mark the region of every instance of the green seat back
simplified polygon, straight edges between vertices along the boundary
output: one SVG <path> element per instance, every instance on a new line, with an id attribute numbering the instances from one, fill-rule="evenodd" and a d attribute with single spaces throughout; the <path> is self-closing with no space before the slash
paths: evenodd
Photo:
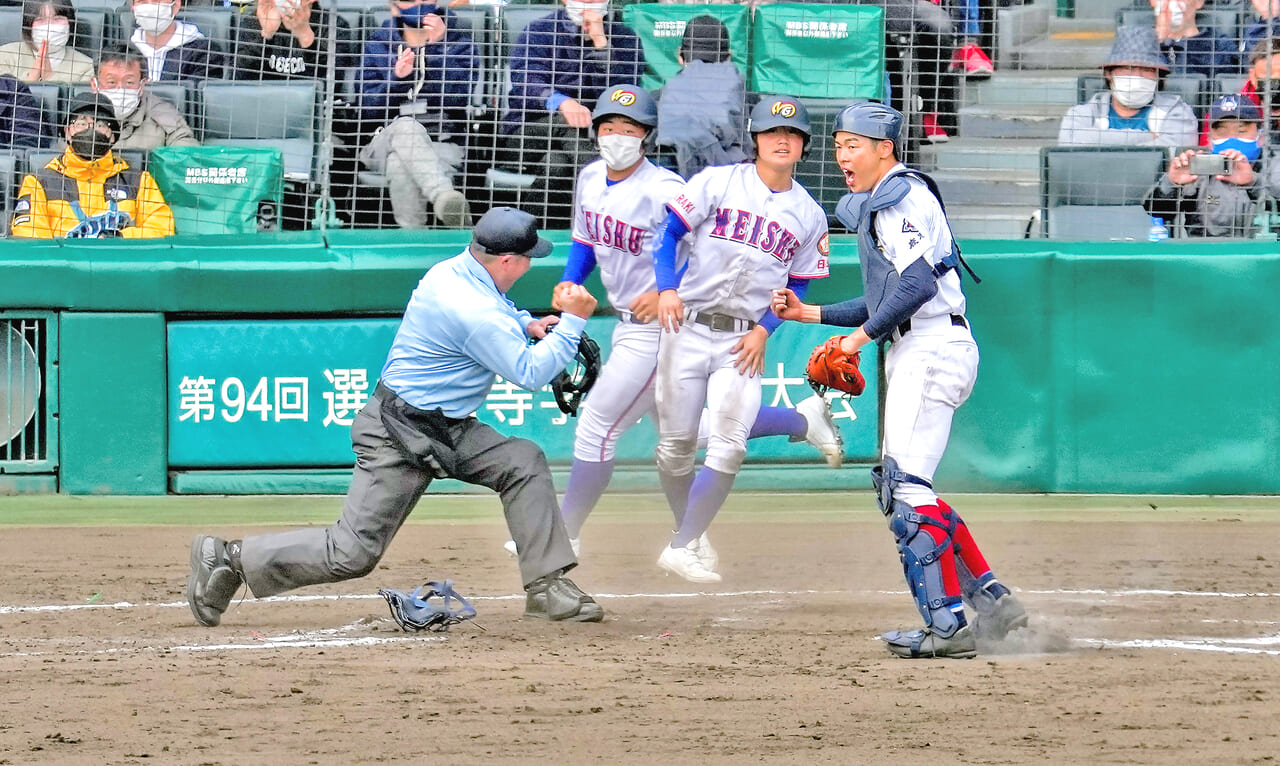
<path id="1" fill-rule="evenodd" d="M 629 5 L 623 9 L 623 22 L 635 32 L 642 42 L 646 67 L 641 86 L 654 91 L 680 71 L 681 67 L 676 58 L 684 34 L 686 22 L 701 15 L 713 16 L 724 24 L 729 34 L 732 60 L 745 77 L 748 71 L 750 36 L 750 15 L 746 5 L 724 4 L 700 5 L 673 5 L 646 3 Z"/>
<path id="2" fill-rule="evenodd" d="M 885 87 L 885 46 L 883 9 L 872 6 L 789 4 L 777 4 L 757 7 L 752 35 L 752 62 L 750 89 L 756 92 L 785 94 L 802 98 L 883 100 Z"/>

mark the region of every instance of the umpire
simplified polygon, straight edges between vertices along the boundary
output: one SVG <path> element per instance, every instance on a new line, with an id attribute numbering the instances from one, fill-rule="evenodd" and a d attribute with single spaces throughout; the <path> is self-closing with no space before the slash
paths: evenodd
<path id="1" fill-rule="evenodd" d="M 187 596 L 197 622 L 215 627 L 243 581 L 260 598 L 308 585 L 353 579 L 371 572 L 433 478 L 448 477 L 494 489 L 500 495 L 510 533 L 517 546 L 526 596 L 525 617 L 595 623 L 603 618 L 603 609 L 563 574 L 577 564 L 562 522 L 549 469 L 542 449 L 528 440 L 505 437 L 473 417 L 493 385 L 495 373 L 530 391 L 546 384 L 574 358 L 586 319 L 595 309 L 597 300 L 580 285 L 563 293 L 558 302 L 564 315 L 537 320 L 511 303 L 504 294 L 530 269 L 531 259 L 549 255 L 552 245 L 538 235 L 534 217 L 520 210 L 503 206 L 489 210 L 474 227 L 472 243 L 462 253 L 431 268 L 413 292 L 374 394 L 352 424 L 352 440 L 357 459 L 341 517 L 328 529 L 304 529 L 228 541 L 202 534 L 192 541 Z"/>

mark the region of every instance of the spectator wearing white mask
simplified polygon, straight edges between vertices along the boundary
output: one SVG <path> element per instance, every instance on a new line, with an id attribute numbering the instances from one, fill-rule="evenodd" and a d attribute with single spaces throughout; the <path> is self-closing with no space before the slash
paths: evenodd
<path id="1" fill-rule="evenodd" d="M 175 106 L 146 90 L 142 58 L 132 49 L 120 47 L 103 52 L 92 84 L 93 91 L 108 98 L 114 107 L 120 128 L 114 149 L 132 149 L 147 150 L 164 146 L 199 146 L 192 130 Z"/>
<path id="2" fill-rule="evenodd" d="M 1170 66 L 1158 48 L 1154 30 L 1149 27 L 1128 26 L 1117 29 L 1114 45 L 1102 68 L 1110 90 L 1096 94 L 1086 102 L 1070 108 L 1061 122 L 1058 140 L 1059 145 L 1193 146 L 1197 141 L 1197 125 L 1193 109 L 1177 95 L 1160 91 L 1163 76 L 1169 72 Z"/>
<path id="3" fill-rule="evenodd" d="M 131 9 L 136 27 L 129 41 L 142 55 L 146 63 L 146 78 L 151 81 L 166 80 L 191 80 L 220 79 L 223 73 L 223 56 L 206 36 L 193 24 L 177 20 L 176 15 L 182 7 L 182 0 L 134 0 Z"/>
<path id="4" fill-rule="evenodd" d="M 28 83 L 86 83 L 93 76 L 93 62 L 88 56 L 72 47 L 70 43 L 75 29 L 75 11 L 69 0 L 28 0 L 23 5 L 22 26 L 22 40 L 0 46 L 0 75 L 9 75 Z"/>

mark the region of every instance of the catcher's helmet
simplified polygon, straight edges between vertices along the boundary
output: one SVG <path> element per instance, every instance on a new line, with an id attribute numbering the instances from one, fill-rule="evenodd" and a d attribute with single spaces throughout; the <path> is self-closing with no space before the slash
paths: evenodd
<path id="1" fill-rule="evenodd" d="M 889 140 L 893 142 L 895 156 L 900 149 L 904 117 L 898 110 L 883 104 L 869 101 L 851 104 L 843 109 L 836 118 L 832 133 L 847 132 L 879 140 Z"/>
<path id="2" fill-rule="evenodd" d="M 647 90 L 636 85 L 628 84 L 619 84 L 610 87 L 604 91 L 598 99 L 592 114 L 592 127 L 597 127 L 602 120 L 612 116 L 623 116 L 643 126 L 650 131 L 657 125 L 658 119 L 657 105 Z"/>

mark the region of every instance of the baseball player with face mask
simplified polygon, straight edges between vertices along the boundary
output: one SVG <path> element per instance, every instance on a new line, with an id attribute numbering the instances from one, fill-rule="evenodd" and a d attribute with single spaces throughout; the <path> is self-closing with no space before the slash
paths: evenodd
<path id="1" fill-rule="evenodd" d="M 965 265 L 953 237 L 934 181 L 898 161 L 904 116 L 890 107 L 868 101 L 846 107 L 837 118 L 834 133 L 836 159 L 850 192 L 838 203 L 837 218 L 858 236 L 864 296 L 825 307 L 803 303 L 794 291 L 781 290 L 774 297 L 774 309 L 782 318 L 857 328 L 840 343 L 848 355 L 873 341 L 891 344 L 885 356 L 886 392 L 883 421 L 883 459 L 871 472 L 879 503 L 894 535 L 910 589 L 925 623 L 923 630 L 892 631 L 882 636 L 891 652 L 900 657 L 974 657 L 977 636 L 996 640 L 1027 624 L 1027 614 L 1011 591 L 997 580 L 959 514 L 935 493 L 931 481 L 947 444 L 954 411 L 968 398 L 976 378 L 979 354 L 964 313 L 966 305 L 958 268 Z M 975 609 L 974 625 L 965 618 L 965 603 Z"/>
<path id="2" fill-rule="evenodd" d="M 646 414 L 654 412 L 654 390 L 661 328 L 657 322 L 658 295 L 653 258 L 654 235 L 667 216 L 667 204 L 682 191 L 684 179 L 644 158 L 645 145 L 657 122 L 657 106 L 648 92 L 631 83 L 609 87 L 597 101 L 591 118 L 602 158 L 585 165 L 579 175 L 575 193 L 571 252 L 557 293 L 584 282 L 598 265 L 610 304 L 618 308 L 619 322 L 613 331 L 610 356 L 583 407 L 575 434 L 574 458 L 562 506 L 565 525 L 575 552 L 580 550 L 580 529 L 612 479 L 617 440 Z M 794 408 L 761 407 L 748 438 L 785 434 L 795 441 L 806 441 L 822 452 L 831 468 L 840 466 L 843 446 L 825 398 L 814 395 Z M 719 558 L 704 533 L 689 544 L 708 571 L 714 571 Z M 699 443 L 705 443 L 708 423 L 704 409 L 699 428 Z M 515 542 L 507 541 L 507 552 L 515 554 Z"/>
<path id="3" fill-rule="evenodd" d="M 708 168 L 695 175 L 670 204 L 655 261 L 659 297 L 657 312 L 661 326 L 656 387 L 659 439 L 657 461 L 662 486 L 680 527 L 658 561 L 659 567 L 695 583 L 719 582 L 721 578 L 698 554 L 698 541 L 726 499 L 740 467 L 760 407 L 765 343 L 781 321 L 769 310 L 772 291 L 788 286 L 802 295 L 809 280 L 828 276 L 826 214 L 792 175 L 812 135 L 805 108 L 788 96 L 765 96 L 752 110 L 749 126 L 757 156 L 753 163 Z M 705 403 L 708 413 L 708 438 L 704 465 L 695 477 L 694 466 L 700 416 Z"/>

